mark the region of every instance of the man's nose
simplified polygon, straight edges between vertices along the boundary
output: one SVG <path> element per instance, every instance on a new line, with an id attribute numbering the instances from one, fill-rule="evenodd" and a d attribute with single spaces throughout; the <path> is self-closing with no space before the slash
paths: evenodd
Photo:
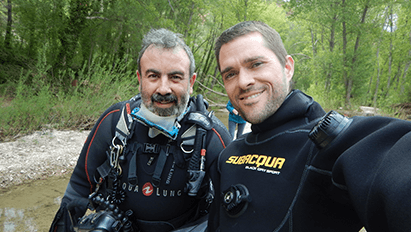
<path id="1" fill-rule="evenodd" d="M 161 77 L 159 81 L 159 85 L 157 89 L 157 92 L 162 95 L 164 95 L 168 94 L 172 92 L 170 87 L 170 83 L 167 76 L 162 76 L 164 77 Z"/>
<path id="2" fill-rule="evenodd" d="M 255 78 L 254 80 L 253 72 L 245 69 L 241 69 L 239 74 L 238 83 L 239 87 L 243 89 L 247 89 L 248 88 L 255 83 Z"/>

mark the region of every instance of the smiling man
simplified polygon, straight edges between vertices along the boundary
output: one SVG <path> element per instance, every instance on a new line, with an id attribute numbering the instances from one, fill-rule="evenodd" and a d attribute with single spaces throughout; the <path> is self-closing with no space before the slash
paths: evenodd
<path id="1" fill-rule="evenodd" d="M 138 60 L 137 78 L 140 84 L 140 94 L 127 101 L 116 103 L 103 113 L 88 136 L 68 185 L 59 210 L 52 224 L 50 231 L 72 231 L 73 227 L 77 231 L 115 231 L 164 232 L 174 230 L 183 227 L 188 223 L 194 224 L 204 222 L 212 196 L 208 171 L 222 150 L 232 139 L 223 123 L 207 110 L 207 104 L 199 94 L 196 98 L 190 97 L 196 79 L 194 58 L 192 52 L 179 35 L 165 29 L 152 29 L 144 38 Z M 96 214 L 83 217 L 87 206 L 96 210 Z"/>
<path id="2" fill-rule="evenodd" d="M 309 231 L 324 232 L 357 232 L 364 226 L 368 232 L 377 231 L 411 231 L 411 127 L 411 122 L 391 118 L 379 117 L 361 117 L 347 118 L 333 111 L 326 114 L 319 104 L 310 97 L 299 90 L 290 88 L 294 70 L 294 60 L 287 54 L 279 34 L 263 22 L 248 21 L 239 23 L 223 32 L 216 42 L 215 51 L 219 69 L 228 95 L 234 107 L 245 120 L 252 123 L 251 132 L 234 141 L 221 153 L 214 176 L 219 176 L 215 182 L 216 198 L 211 208 L 208 231 L 240 232 L 247 231 L 305 232 Z"/>
<path id="3" fill-rule="evenodd" d="M 138 79 L 140 83 L 140 91 L 144 105 L 152 112 L 160 116 L 181 115 L 186 108 L 190 95 L 193 91 L 193 87 L 196 77 L 196 73 L 191 73 L 187 67 L 190 63 L 189 57 L 182 48 L 176 47 L 177 48 L 164 49 L 163 47 L 153 44 L 148 47 L 141 58 L 140 65 L 140 71 L 137 71 Z"/>
<path id="4" fill-rule="evenodd" d="M 294 62 L 291 56 L 286 56 L 285 62 L 281 63 L 275 54 L 266 46 L 262 35 L 256 31 L 245 35 L 223 46 L 220 51 L 219 63 L 221 70 L 221 75 L 223 79 L 225 87 L 234 106 L 247 121 L 253 124 L 259 123 L 265 120 L 279 108 L 289 92 L 290 82 L 293 75 L 294 67 Z"/>

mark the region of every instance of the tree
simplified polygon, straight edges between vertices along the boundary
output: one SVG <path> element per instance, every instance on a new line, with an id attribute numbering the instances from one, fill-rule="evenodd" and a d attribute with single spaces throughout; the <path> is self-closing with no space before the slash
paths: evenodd
<path id="1" fill-rule="evenodd" d="M 13 21 L 12 16 L 12 5 L 11 0 L 7 0 L 7 7 L 6 5 L 7 11 L 7 23 L 5 37 L 4 41 L 4 45 L 6 49 L 10 49 L 11 48 L 11 44 L 12 30 L 11 31 Z"/>

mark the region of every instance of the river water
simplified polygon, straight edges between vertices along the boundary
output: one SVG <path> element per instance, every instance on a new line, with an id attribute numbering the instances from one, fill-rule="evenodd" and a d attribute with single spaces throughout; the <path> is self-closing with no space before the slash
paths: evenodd
<path id="1" fill-rule="evenodd" d="M 59 207 L 60 202 L 69 180 L 70 175 L 65 175 L 67 176 L 51 177 L 44 180 L 38 180 L 22 185 L 12 187 L 5 190 L 0 189 L 0 226 L 1 224 L 0 231 L 7 232 L 21 232 L 48 231 L 52 220 Z"/>
<path id="2" fill-rule="evenodd" d="M 36 180 L 26 184 L 15 186 L 5 189 L 0 189 L 0 232 L 31 232 L 40 231 L 38 232 L 48 231 L 55 214 L 59 207 L 63 195 L 71 175 L 66 175 L 64 176 L 53 176 L 43 180 Z M 227 111 L 216 111 L 216 115 L 227 127 L 228 121 L 228 116 Z M 81 148 L 79 148 L 80 153 Z"/>

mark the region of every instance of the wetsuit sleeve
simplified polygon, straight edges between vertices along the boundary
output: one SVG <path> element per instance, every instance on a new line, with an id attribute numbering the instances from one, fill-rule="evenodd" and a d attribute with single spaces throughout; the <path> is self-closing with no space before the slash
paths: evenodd
<path id="1" fill-rule="evenodd" d="M 100 117 L 88 136 L 86 141 L 82 149 L 76 165 L 67 187 L 59 209 L 51 225 L 50 231 L 73 231 L 67 210 L 67 206 L 76 199 L 87 198 L 90 193 L 94 190 L 95 186 L 94 175 L 98 166 L 99 166 L 107 159 L 106 152 L 110 145 L 114 134 L 116 124 L 118 120 L 121 103 L 117 103 L 105 111 Z M 77 206 L 75 210 L 76 217 L 82 217 L 87 207 L 85 206 Z"/>
<path id="2" fill-rule="evenodd" d="M 322 169 L 333 163 L 332 176 L 334 186 L 346 192 L 360 219 L 368 231 L 411 231 L 411 123 L 406 121 L 379 117 L 353 118 L 352 124 L 327 147 L 320 151 L 313 162 L 315 166 Z"/>

